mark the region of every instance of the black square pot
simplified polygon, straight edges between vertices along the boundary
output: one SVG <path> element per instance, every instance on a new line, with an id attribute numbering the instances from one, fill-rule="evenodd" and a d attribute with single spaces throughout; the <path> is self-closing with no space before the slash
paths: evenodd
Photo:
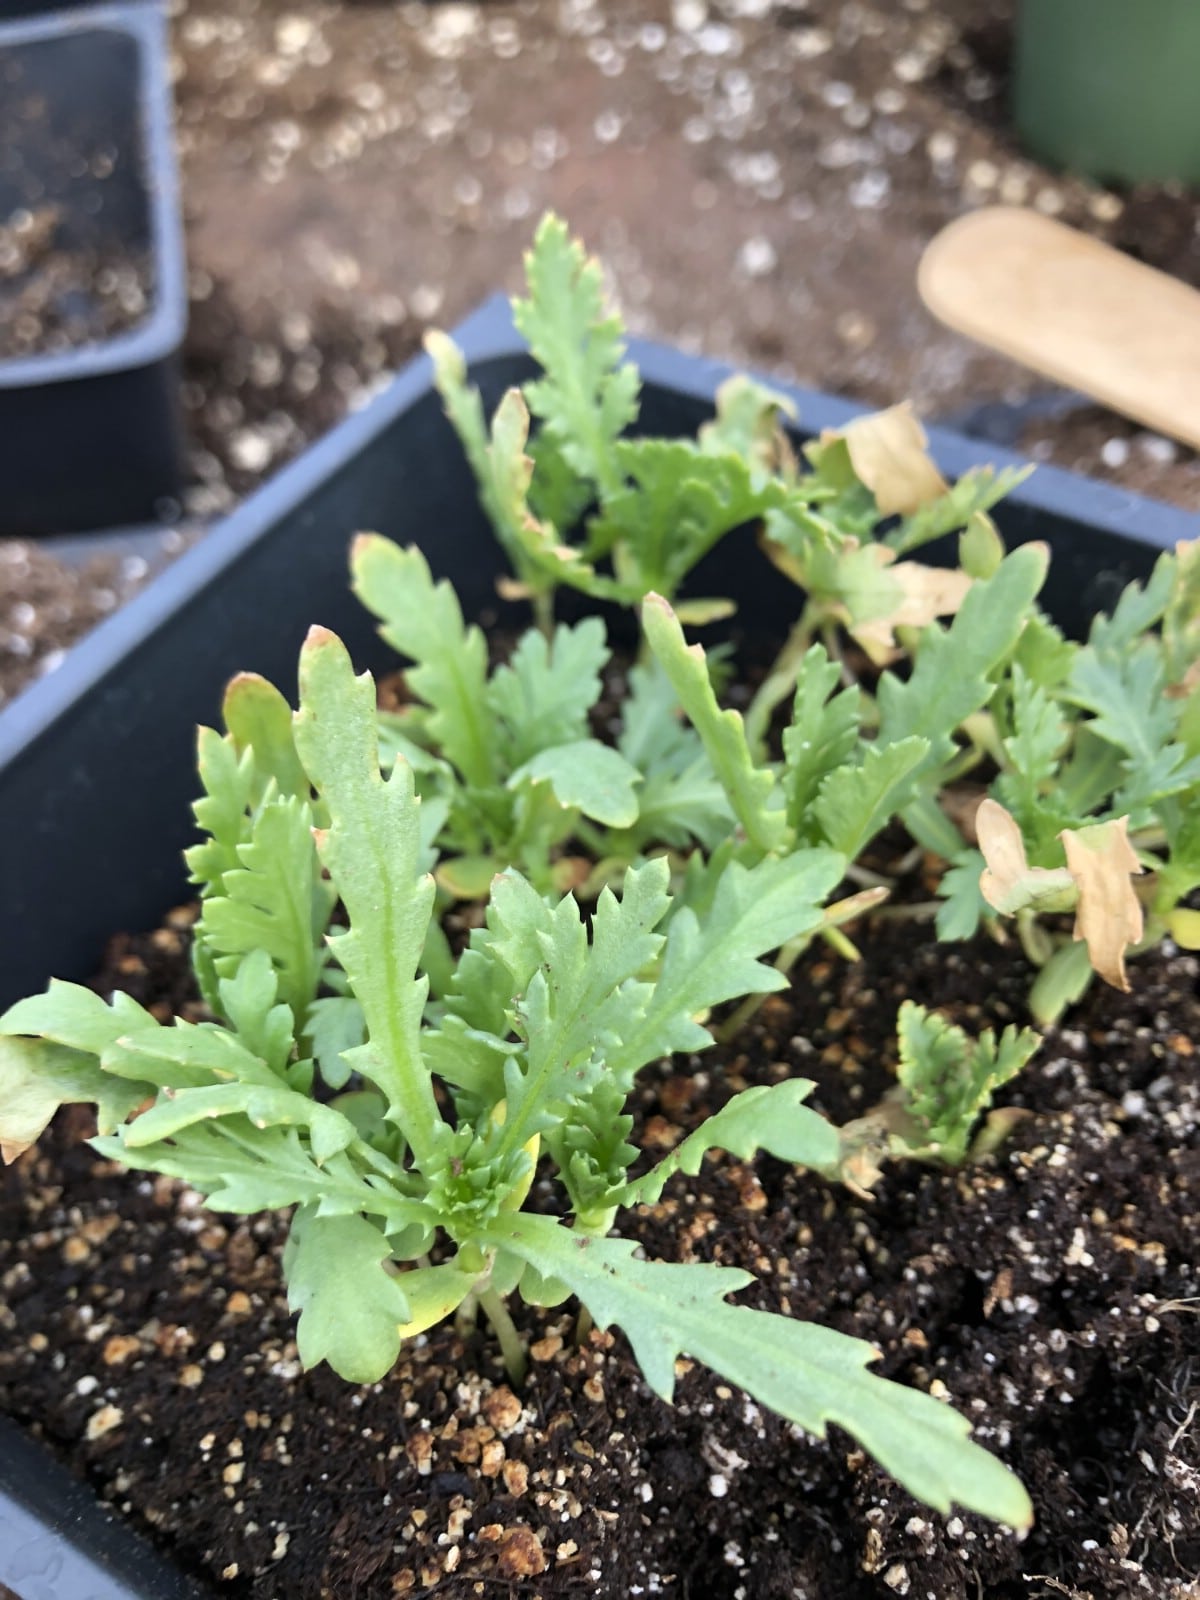
<path id="1" fill-rule="evenodd" d="M 466 613 L 483 621 L 501 614 L 495 591 L 501 554 L 477 504 L 475 487 L 422 358 L 405 370 L 385 393 L 294 462 L 0 715 L 0 882 L 5 886 L 0 1006 L 43 988 L 51 976 L 86 981 L 111 933 L 149 928 L 188 893 L 180 852 L 191 840 L 195 726 L 218 718 L 223 685 L 236 670 L 258 670 L 289 692 L 306 627 L 318 621 L 341 633 L 359 666 L 378 667 L 389 659 L 370 617 L 348 590 L 347 557 L 351 535 L 367 528 L 423 547 L 435 572 L 454 581 Z M 0 1431 L 0 1580 L 25 1600 L 182 1600 L 190 1589 L 82 1491 L 60 1504 L 60 1470 Z M 1147 576 L 1159 552 L 1194 534 L 1194 519 L 1175 509 L 1054 469 L 1042 468 L 998 508 L 997 519 L 1009 544 L 1044 539 L 1054 552 L 1044 602 L 1057 621 L 1075 635 L 1133 579 Z M 796 591 L 736 535 L 721 543 L 695 575 L 695 592 L 731 595 L 749 634 L 779 640 L 797 613 Z M 709 414 L 724 367 L 639 341 L 631 349 L 644 377 L 640 428 L 659 434 L 692 433 Z M 511 326 L 505 301 L 486 304 L 456 332 L 489 408 L 535 369 Z M 1016 464 L 1007 453 L 934 429 L 930 437 L 939 466 L 951 478 L 978 464 Z M 842 425 L 863 408 L 817 393 L 794 390 L 803 436 Z M 88 1550 L 102 1552 L 84 1582 L 77 1563 Z"/>
<path id="2" fill-rule="evenodd" d="M 182 442 L 178 356 L 186 321 L 186 278 L 178 203 L 165 20 L 156 4 L 126 4 L 47 11 L 0 24 L 0 116 L 14 123 L 0 130 L 0 223 L 18 210 L 57 209 L 55 245 L 69 251 L 100 251 L 142 259 L 150 288 L 148 309 L 128 330 L 71 349 L 0 359 L 0 457 L 5 491 L 0 496 L 0 535 L 23 536 L 72 532 L 155 520 L 182 483 Z M 92 286 L 83 283 L 66 292 L 86 308 Z"/>

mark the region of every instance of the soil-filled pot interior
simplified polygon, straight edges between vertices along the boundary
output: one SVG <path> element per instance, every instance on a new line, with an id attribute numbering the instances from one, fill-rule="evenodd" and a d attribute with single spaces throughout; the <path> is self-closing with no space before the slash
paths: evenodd
<path id="1" fill-rule="evenodd" d="M 1131 960 L 1129 994 L 1094 983 L 996 1099 L 1005 1136 L 957 1170 L 908 1159 L 887 1163 L 872 1196 L 775 1159 L 713 1153 L 622 1214 L 618 1230 L 654 1263 L 713 1263 L 751 1276 L 740 1304 L 823 1325 L 877 1350 L 879 1372 L 952 1405 L 1029 1489 L 1036 1517 L 1025 1535 L 966 1512 L 937 1513 L 915 1500 L 838 1427 L 816 1439 L 692 1360 L 677 1361 L 674 1403 L 655 1397 L 621 1332 L 592 1329 L 571 1300 L 547 1310 L 510 1298 L 530 1359 L 523 1384 L 504 1365 L 491 1308 L 408 1337 L 380 1382 L 351 1384 L 322 1364 L 303 1370 L 282 1274 L 288 1214 L 217 1215 L 178 1180 L 128 1171 L 91 1148 L 92 1114 L 72 1107 L 3 1171 L 0 1201 L 0 1406 L 212 1593 L 247 1600 L 387 1600 L 398 1595 L 807 1600 L 910 1594 L 914 1600 L 1189 1597 L 1200 1562 L 1200 1161 L 1197 1156 L 1200 959 L 1165 942 Z M 414 371 L 369 415 L 228 525 L 134 605 L 124 655 L 93 640 L 94 679 L 69 671 L 25 704 L 46 719 L 11 762 L 9 815 L 37 834 L 37 852 L 13 863 L 10 916 L 31 929 L 0 982 L 41 987 L 49 961 L 72 979 L 106 932 L 112 938 L 95 989 L 130 993 L 160 1021 L 205 1017 L 189 958 L 197 908 L 171 905 L 195 776 L 186 751 L 191 723 L 213 720 L 230 666 L 262 667 L 291 697 L 298 627 L 318 619 L 343 630 L 356 663 L 385 659 L 343 577 L 347 536 L 357 526 L 429 538 L 430 559 L 454 572 L 467 616 L 492 608 L 498 555 L 480 520 L 424 373 Z M 865 864 L 893 887 L 886 905 L 805 949 L 786 983 L 714 1049 L 658 1061 L 640 1072 L 628 1106 L 640 1175 L 743 1089 L 812 1079 L 812 1106 L 840 1127 L 868 1113 L 895 1082 L 897 1010 L 912 999 L 975 1035 L 1027 1021 L 1032 970 L 1016 937 L 937 943 L 931 918 L 939 864 L 897 829 L 876 838 Z M 1115 510 L 1050 476 L 1047 489 L 1017 489 L 999 521 L 1012 542 L 1050 536 L 1057 549 L 1043 603 L 1070 628 L 1149 570 L 1162 530 L 1124 539 Z M 697 592 L 734 594 L 750 673 L 795 620 L 795 590 L 751 570 L 752 544 L 735 534 L 697 578 Z M 642 423 L 672 434 L 708 415 L 711 373 L 666 379 L 649 355 Z M 356 688 L 342 723 L 301 694 L 306 743 L 359 720 L 371 728 L 362 763 L 372 785 L 380 775 L 370 691 Z M 590 712 L 593 737 L 611 738 L 629 675 L 625 656 Z M 468 892 L 444 917 L 448 951 L 460 951 L 484 913 Z M 488 403 L 529 366 L 500 340 L 485 371 Z M 524 1210 L 564 1213 L 547 1163 L 536 1172 Z M 301 673 L 320 651 L 354 685 L 346 651 L 317 628 Z M 68 747 L 86 800 L 52 780 Z M 517 1099 L 493 1103 L 491 1122 L 515 1135 Z M 746 685 L 733 679 L 726 698 L 745 708 Z"/>
<path id="2" fill-rule="evenodd" d="M 127 1174 L 87 1148 L 88 1117 L 71 1114 L 5 1175 L 0 1264 L 6 1334 L 0 1357 L 0 1401 L 187 1567 L 230 1596 L 561 1595 L 720 1597 L 974 1596 L 1183 1594 L 1200 1563 L 1200 1441 L 1196 1386 L 1200 1185 L 1195 1136 L 1200 1095 L 1192 1043 L 1200 1027 L 1197 958 L 1169 950 L 1136 963 L 1130 996 L 1096 986 L 1002 1099 L 1027 1111 L 998 1154 L 958 1172 L 893 1167 L 869 1204 L 765 1156 L 751 1165 L 711 1156 L 697 1178 L 677 1177 L 630 1225 L 651 1256 L 745 1267 L 758 1277 L 747 1302 L 830 1324 L 878 1347 L 884 1372 L 951 1400 L 1030 1487 L 1038 1520 L 1024 1541 L 973 1516 L 938 1516 L 910 1499 L 840 1433 L 816 1442 L 698 1368 L 683 1371 L 674 1407 L 651 1396 L 621 1338 L 595 1332 L 579 1347 L 570 1311 L 518 1311 L 533 1354 L 526 1388 L 515 1394 L 486 1324 L 465 1341 L 447 1324 L 416 1340 L 384 1382 L 356 1389 L 324 1369 L 301 1373 L 280 1277 L 281 1220 L 214 1217 L 175 1182 Z M 987 941 L 941 948 L 909 921 L 878 920 L 860 935 L 861 963 L 814 951 L 732 1046 L 654 1069 L 638 1094 L 635 1139 L 655 1159 L 739 1088 L 796 1074 L 817 1080 L 815 1103 L 839 1122 L 861 1112 L 889 1083 L 895 1010 L 906 996 L 936 1007 L 973 1030 L 1023 1017 L 1030 972 L 1020 952 Z M 153 1008 L 195 1014 L 185 912 L 150 936 L 115 940 L 100 987 L 124 987 Z"/>

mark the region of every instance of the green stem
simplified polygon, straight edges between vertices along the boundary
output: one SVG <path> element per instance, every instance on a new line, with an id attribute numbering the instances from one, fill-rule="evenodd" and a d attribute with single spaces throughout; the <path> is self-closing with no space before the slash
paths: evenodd
<path id="1" fill-rule="evenodd" d="M 751 750 L 757 754 L 762 752 L 773 712 L 794 688 L 803 659 L 812 641 L 816 616 L 811 602 L 806 605 L 775 660 L 770 671 L 755 694 L 745 716 L 745 731 Z"/>
<path id="2" fill-rule="evenodd" d="M 478 1302 L 492 1327 L 499 1342 L 507 1371 L 514 1385 L 519 1387 L 524 1383 L 527 1367 L 527 1356 L 525 1347 L 502 1297 L 492 1288 L 479 1291 Z"/>
<path id="3" fill-rule="evenodd" d="M 534 589 L 531 595 L 531 602 L 536 626 L 546 639 L 552 638 L 554 630 L 554 589 Z"/>

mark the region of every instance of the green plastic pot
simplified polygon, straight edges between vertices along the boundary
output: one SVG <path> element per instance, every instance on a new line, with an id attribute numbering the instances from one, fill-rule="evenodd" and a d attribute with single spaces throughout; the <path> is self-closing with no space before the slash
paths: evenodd
<path id="1" fill-rule="evenodd" d="M 1126 182 L 1173 179 L 1200 184 L 1200 0 L 1022 0 L 1018 17 L 1015 60 L 1015 119 L 1019 134 L 1031 155 L 1101 181 Z"/>

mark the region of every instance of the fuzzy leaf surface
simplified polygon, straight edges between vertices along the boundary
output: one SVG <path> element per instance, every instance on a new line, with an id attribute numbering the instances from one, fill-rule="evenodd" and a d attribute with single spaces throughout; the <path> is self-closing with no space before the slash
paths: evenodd
<path id="1" fill-rule="evenodd" d="M 205 900 L 195 936 L 207 947 L 219 971 L 223 973 L 222 958 L 265 952 L 277 972 L 280 998 L 290 1007 L 298 1029 L 316 995 L 324 960 L 321 942 L 334 904 L 334 890 L 319 874 L 312 834 L 312 813 L 307 801 L 291 795 L 268 800 L 253 820 L 248 841 L 236 847 L 239 865 L 225 870 L 219 890 Z"/>
<path id="2" fill-rule="evenodd" d="M 114 1077 L 104 1072 L 93 1055 L 42 1039 L 0 1034 L 0 1160 L 11 1162 L 40 1137 L 61 1105 L 77 1103 L 95 1103 L 100 1132 L 106 1135 L 122 1123 L 144 1101 L 154 1096 L 154 1084 Z"/>
<path id="3" fill-rule="evenodd" d="M 511 1057 L 505 1072 L 507 1118 L 498 1140 L 502 1152 L 516 1149 L 548 1124 L 551 1109 L 585 1093 L 601 1069 L 609 1047 L 616 1045 L 645 992 L 635 977 L 662 949 L 663 937 L 654 931 L 669 907 L 667 862 L 658 859 L 627 872 L 620 901 L 607 889 L 602 891 L 592 918 L 591 941 L 574 899 L 568 895 L 552 910 L 515 873 L 504 874 L 495 882 L 489 916 L 495 954 L 509 967 L 519 990 L 535 946 L 538 960 L 516 1009 L 527 1047 L 525 1063 Z"/>
<path id="4" fill-rule="evenodd" d="M 1035 1030 L 1007 1027 L 998 1040 L 991 1029 L 972 1042 L 964 1031 L 912 1001 L 904 1001 L 900 1009 L 897 1030 L 900 1054 L 897 1077 L 905 1092 L 907 1106 L 931 1146 L 948 1162 L 964 1160 L 973 1126 L 990 1103 L 994 1091 L 1015 1076 L 1026 1065 L 1038 1048 L 1041 1040 Z"/>
<path id="5" fill-rule="evenodd" d="M 749 463 L 734 453 L 708 454 L 687 440 L 640 439 L 616 443 L 613 455 L 622 474 L 630 480 L 630 486 L 606 498 L 601 513 L 589 523 L 589 547 L 604 552 L 619 547 L 623 555 L 617 570 L 628 574 L 623 597 L 635 604 L 651 589 L 672 597 L 688 573 L 725 533 L 778 507 L 789 497 L 784 484 L 754 473 Z"/>
<path id="6" fill-rule="evenodd" d="M 609 658 L 604 625 L 600 618 L 588 617 L 575 626 L 558 625 L 551 642 L 533 629 L 522 636 L 508 663 L 496 669 L 487 690 L 489 707 L 504 725 L 503 755 L 509 767 L 515 769 L 541 752 L 588 737 L 588 714 L 600 694 L 603 670 Z"/>

